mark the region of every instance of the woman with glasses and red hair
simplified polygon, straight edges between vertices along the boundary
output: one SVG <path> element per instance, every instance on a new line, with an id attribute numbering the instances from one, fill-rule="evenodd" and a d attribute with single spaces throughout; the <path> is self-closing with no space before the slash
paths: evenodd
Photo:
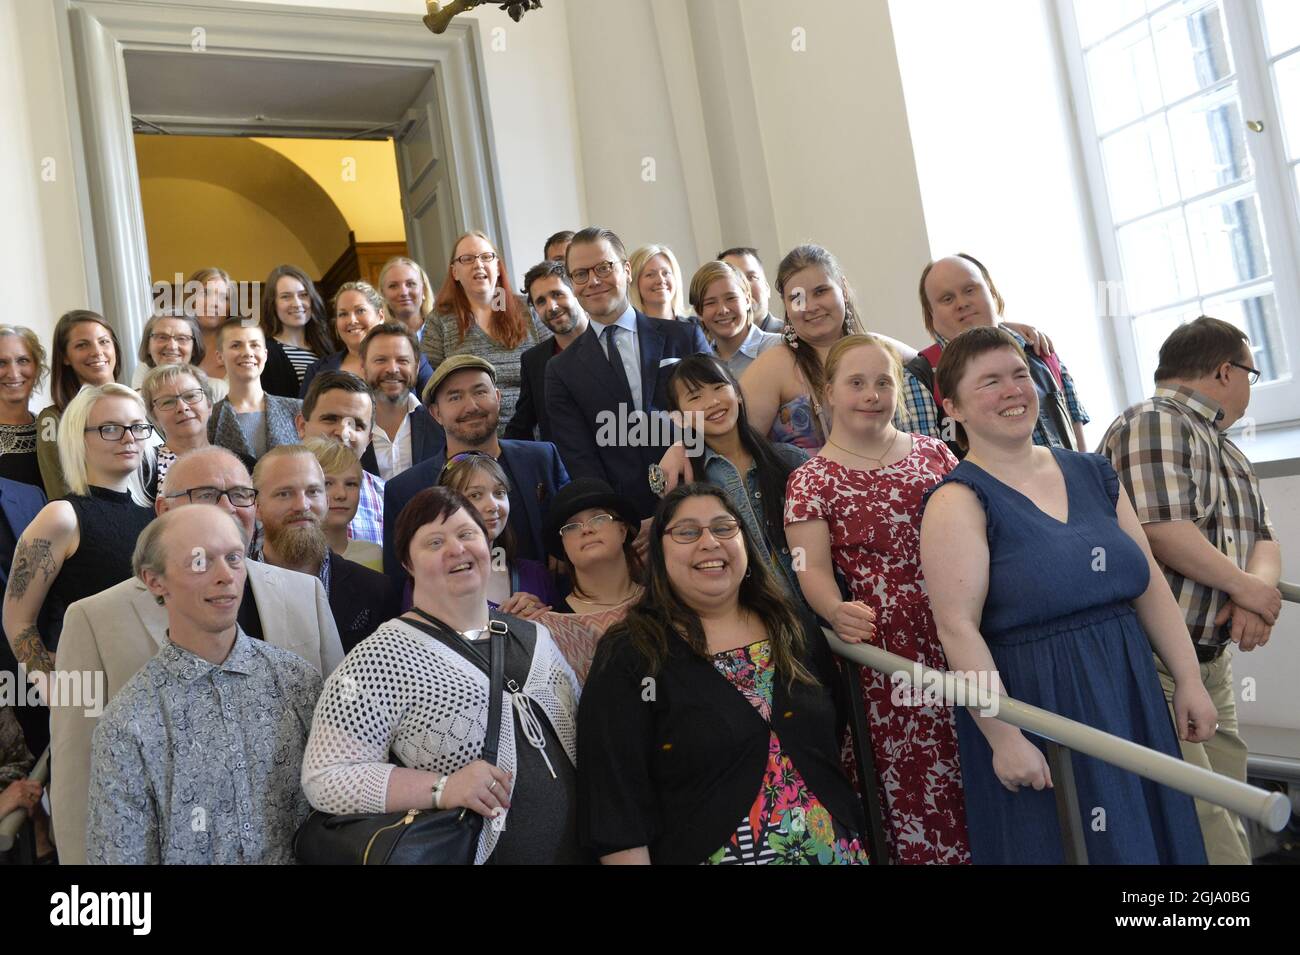
<path id="1" fill-rule="evenodd" d="M 446 357 L 461 354 L 474 354 L 490 362 L 496 368 L 496 382 L 501 394 L 499 434 L 503 434 L 506 426 L 513 417 L 521 385 L 520 359 L 524 351 L 550 336 L 550 331 L 530 312 L 522 298 L 510 290 L 508 269 L 504 260 L 484 233 L 475 231 L 463 234 L 456 242 L 445 280 L 436 298 L 434 309 L 426 319 L 421 340 L 421 349 L 430 366 L 436 369 Z"/>

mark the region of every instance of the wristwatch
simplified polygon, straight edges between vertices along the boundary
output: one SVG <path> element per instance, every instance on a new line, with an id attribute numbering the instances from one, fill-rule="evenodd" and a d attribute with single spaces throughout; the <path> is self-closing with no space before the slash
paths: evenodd
<path id="1" fill-rule="evenodd" d="M 441 803 L 444 790 L 449 777 L 448 775 L 443 775 L 436 784 L 432 787 L 433 807 L 436 811 L 442 809 Z"/>
<path id="2" fill-rule="evenodd" d="M 662 467 L 658 464 L 650 464 L 648 476 L 649 485 L 653 493 L 660 497 L 664 495 L 666 488 L 666 475 Z"/>

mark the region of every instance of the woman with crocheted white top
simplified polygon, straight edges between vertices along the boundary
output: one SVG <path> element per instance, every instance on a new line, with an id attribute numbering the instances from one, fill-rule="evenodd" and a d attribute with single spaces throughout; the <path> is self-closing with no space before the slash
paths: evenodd
<path id="1" fill-rule="evenodd" d="M 398 516 L 395 539 L 397 553 L 413 581 L 413 606 L 407 613 L 384 624 L 354 648 L 326 682 L 316 710 L 303 764 L 303 788 L 313 807 L 328 813 L 385 813 L 428 808 L 467 808 L 485 817 L 475 864 L 562 864 L 592 861 L 578 846 L 576 824 L 576 722 L 579 682 L 544 627 L 490 611 L 486 598 L 492 563 L 487 531 L 478 512 L 461 493 L 438 486 L 418 493 Z M 504 693 L 497 766 L 481 759 L 489 710 L 489 623 L 507 622 Z"/>

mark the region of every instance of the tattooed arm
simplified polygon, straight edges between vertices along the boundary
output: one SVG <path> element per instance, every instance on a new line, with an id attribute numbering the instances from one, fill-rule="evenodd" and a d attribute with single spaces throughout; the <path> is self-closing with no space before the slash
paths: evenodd
<path id="1" fill-rule="evenodd" d="M 15 549 L 11 571 L 3 602 L 3 627 L 17 660 L 31 672 L 54 670 L 54 658 L 46 648 L 37 625 L 37 618 L 54 580 L 62 569 L 64 561 L 76 551 L 79 537 L 75 514 L 70 505 L 63 501 L 55 501 L 45 506 L 24 531 Z"/>

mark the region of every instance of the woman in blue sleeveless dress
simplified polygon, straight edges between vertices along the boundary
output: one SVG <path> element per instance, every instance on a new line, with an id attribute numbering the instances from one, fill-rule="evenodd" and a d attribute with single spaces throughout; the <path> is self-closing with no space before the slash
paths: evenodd
<path id="1" fill-rule="evenodd" d="M 1100 456 L 1033 446 L 1038 399 L 1022 351 L 1008 332 L 993 327 L 970 330 L 948 344 L 938 370 L 945 408 L 970 453 L 928 497 L 921 542 L 923 571 L 944 650 L 953 671 L 995 671 L 1008 695 L 1179 759 L 1178 738 L 1206 739 L 1215 731 L 1215 711 L 1203 686 L 1190 638 L 1163 575 L 1155 568 L 1140 525 L 1110 463 Z M 972 859 L 977 864 L 1050 864 L 1064 861 L 1051 776 L 1039 740 L 991 717 L 976 716 L 964 708 L 958 711 L 958 732 Z M 1075 753 L 1073 763 L 1089 860 L 1093 864 L 1204 864 L 1206 859 L 1192 798 L 1097 759 Z M 1153 648 L 1176 676 L 1175 730 L 1154 669 Z"/>

